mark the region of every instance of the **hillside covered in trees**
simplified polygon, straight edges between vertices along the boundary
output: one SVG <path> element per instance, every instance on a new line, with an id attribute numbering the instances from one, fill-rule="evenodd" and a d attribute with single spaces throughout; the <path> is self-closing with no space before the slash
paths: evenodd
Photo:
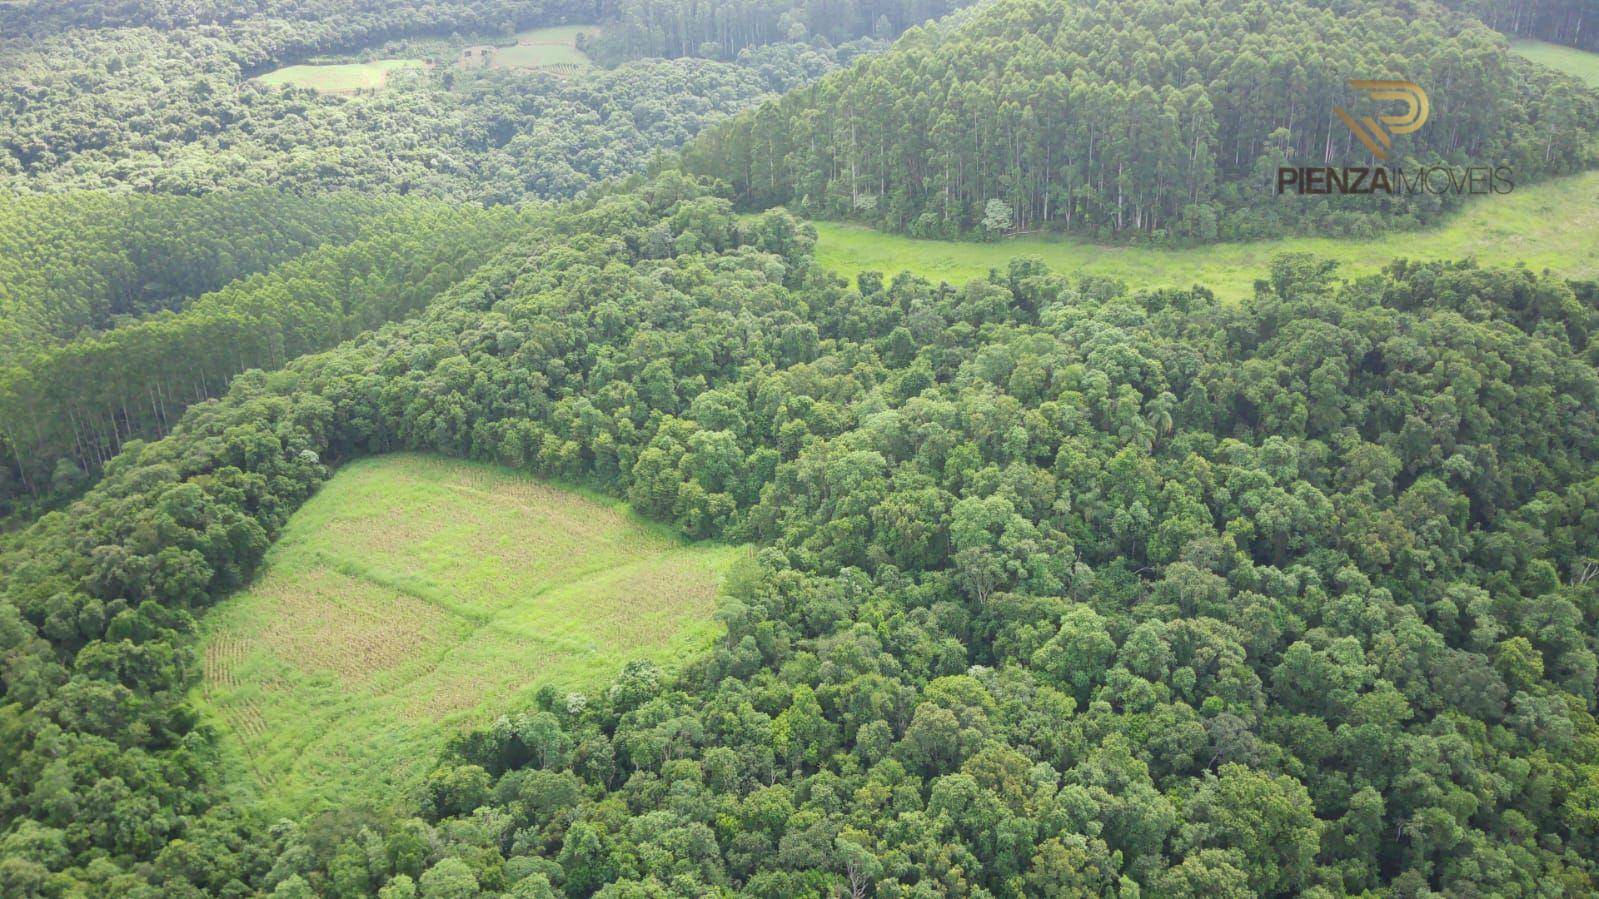
<path id="1" fill-rule="evenodd" d="M 1599 888 L 1599 284 L 1516 267 L 1398 259 L 1342 279 L 1333 259 L 1299 252 L 1252 264 L 1253 291 L 1222 301 L 1206 286 L 1144 288 L 1016 257 L 961 285 L 820 266 L 808 214 L 938 237 L 1067 231 L 1110 240 L 1195 242 L 1290 232 L 1360 234 L 1436 220 L 1457 198 L 1270 196 L 1275 166 L 1370 163 L 1336 115 L 1351 77 L 1410 77 L 1432 95 L 1428 127 L 1398 138 L 1391 166 L 1509 165 L 1521 182 L 1594 164 L 1599 96 L 1506 52 L 1506 34 L 1587 43 L 1583 3 L 1337 0 L 584 0 L 0 0 L 0 898 L 203 897 L 906 899 L 1591 896 Z M 212 651 L 269 660 L 226 686 L 233 710 L 267 694 L 304 742 L 277 741 L 278 770 L 318 774 L 302 805 L 256 802 L 274 783 L 231 752 L 236 723 L 211 694 Z M 471 70 L 448 62 L 468 41 L 596 22 L 592 67 L 553 73 Z M 283 63 L 374 59 L 390 52 L 419 60 L 378 91 L 339 97 L 253 80 Z M 395 645 L 376 648 L 277 598 L 309 571 L 327 607 L 381 621 Z M 472 459 L 471 471 L 401 497 L 379 471 L 395 452 L 419 469 Z M 646 657 L 636 636 L 676 589 L 684 640 Z M 325 660 L 274 678 L 278 614 Z M 631 566 L 693 541 L 698 575 Z M 218 637 L 218 603 L 254 596 L 249 624 Z M 482 726 L 441 725 L 450 703 L 483 700 Z M 403 562 L 466 573 L 439 589 Z M 1508 248 L 1527 242 L 1505 214 L 1488 234 Z M 413 744 L 337 745 L 434 727 Z M 498 694 L 436 697 L 454 677 Z M 341 730 L 359 692 L 372 728 Z M 592 680 L 543 680 L 557 657 Z M 467 518 L 476 543 L 432 542 Z M 501 653 L 463 636 L 504 627 Z M 448 679 L 425 679 L 460 647 Z"/>
<path id="2" fill-rule="evenodd" d="M 704 127 L 768 95 L 804 84 L 948 7 L 942 3 L 793 3 L 707 7 L 694 17 L 670 4 L 631 0 L 600 4 L 554 0 L 418 3 L 330 0 L 252 4 L 143 0 L 109 3 L 35 0 L 0 5 L 0 156 L 0 186 L 23 191 L 98 188 L 189 194 L 270 186 L 300 192 L 345 189 L 497 203 L 568 197 L 597 182 L 634 173 L 657 151 L 675 149 Z M 462 69 L 456 63 L 465 35 L 488 39 L 531 26 L 594 22 L 616 37 L 593 48 L 612 67 L 575 74 Z M 364 59 L 387 45 L 406 49 L 432 65 L 395 75 L 385 90 L 351 97 L 269 86 L 252 79 L 275 66 L 312 59 Z M 660 30 L 667 19 L 681 24 L 682 34 Z"/>
<path id="3" fill-rule="evenodd" d="M 647 61 L 569 79 L 542 73 L 420 71 L 397 74 L 386 91 L 355 97 L 324 95 L 302 88 L 278 88 L 246 80 L 247 67 L 231 57 L 235 45 L 201 30 L 184 38 L 141 28 L 69 33 L 3 56 L 0 73 L 19 88 L 0 96 L 0 183 L 19 190 L 113 188 L 185 194 L 270 187 L 299 192 L 342 190 L 421 195 L 440 199 L 515 202 L 531 197 L 566 197 L 601 179 L 632 173 L 657 149 L 672 149 L 708 123 L 762 97 L 769 89 L 760 72 L 705 60 Z M 57 64 L 61 58 L 100 60 L 82 68 Z"/>
<path id="4" fill-rule="evenodd" d="M 964 17 L 919 29 L 886 52 L 741 115 L 696 141 L 686 154 L 691 171 L 728 180 L 740 203 L 758 209 L 782 203 L 808 215 L 852 219 L 926 238 L 1046 230 L 1207 240 L 1257 238 L 1296 230 L 1328 235 L 1363 235 L 1384 227 L 1429 221 L 1464 198 L 1455 192 L 1352 196 L 1272 196 L 1278 166 L 1371 165 L 1374 160 L 1334 112 L 1355 104 L 1347 82 L 1353 78 L 1402 78 L 1420 83 L 1431 97 L 1431 125 L 1398 137 L 1390 166 L 1507 166 L 1519 183 L 1591 165 L 1599 102 L 1582 84 L 1509 55 L 1503 39 L 1479 23 L 1426 1 L 1413 4 L 1163 0 L 997 0 Z"/>
<path id="5" fill-rule="evenodd" d="M 0 222 L 0 515 L 22 496 L 34 502 L 73 495 L 126 440 L 163 434 L 188 403 L 216 395 L 236 372 L 258 365 L 270 368 L 413 310 L 503 245 L 516 216 L 447 211 L 432 201 L 514 206 L 536 198 L 562 198 L 641 169 L 654 153 L 680 145 L 707 125 L 769 93 L 809 81 L 872 47 L 944 6 L 864 6 L 842 20 L 843 5 L 785 4 L 783 27 L 740 42 L 728 59 L 666 59 L 636 41 L 609 44 L 615 67 L 571 73 L 460 69 L 449 58 L 466 35 L 510 34 L 525 26 L 602 19 L 625 35 L 630 6 L 520 0 L 490 3 L 383 3 L 349 0 L 249 4 L 139 0 L 103 4 L 31 0 L 0 7 L 0 198 L 9 198 Z M 271 86 L 250 77 L 285 61 L 370 54 L 379 46 L 397 46 L 437 64 L 396 74 L 387 89 L 348 97 Z M 326 244 L 326 252 L 261 280 L 243 280 Z M 725 34 L 732 10 L 694 26 Z M 212 294 L 193 311 L 184 308 L 200 294 Z"/>
<path id="6" fill-rule="evenodd" d="M 1202 288 L 1129 294 L 1118 284 L 1054 273 L 1026 260 L 962 287 L 868 277 L 849 287 L 813 264 L 808 230 L 781 211 L 746 220 L 683 177 L 671 174 L 569 207 L 417 316 L 270 375 L 248 374 L 161 440 L 125 448 L 87 497 L 12 539 L 0 564 L 0 652 L 6 660 L 0 716 L 0 888 L 11 894 L 684 896 L 971 895 L 1588 894 L 1599 871 L 1599 726 L 1595 723 L 1599 609 L 1599 290 L 1516 271 L 1396 263 L 1381 277 L 1339 284 L 1311 257 L 1280 258 L 1251 302 L 1221 305 Z M 406 819 L 352 807 L 269 826 L 221 800 L 209 729 L 188 710 L 194 616 L 248 579 L 291 512 L 345 459 L 402 448 L 479 459 L 598 487 L 691 535 L 755 541 L 760 552 L 728 582 L 722 639 L 677 675 L 637 664 L 597 696 L 559 696 L 455 742 Z"/>

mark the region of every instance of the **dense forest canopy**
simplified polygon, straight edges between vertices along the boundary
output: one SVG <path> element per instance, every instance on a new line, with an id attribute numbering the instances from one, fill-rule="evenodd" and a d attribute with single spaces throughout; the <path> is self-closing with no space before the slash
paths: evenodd
<path id="1" fill-rule="evenodd" d="M 1205 287 L 1139 290 L 1020 258 L 962 285 L 864 271 L 848 281 L 818 266 L 803 211 L 934 237 L 1051 229 L 1114 238 L 1208 240 L 1297 231 L 1356 234 L 1435 219 L 1449 199 L 1268 197 L 1276 165 L 1370 162 L 1336 116 L 1351 77 L 1410 77 L 1432 94 L 1432 123 L 1400 139 L 1392 165 L 1508 165 L 1522 181 L 1592 165 L 1599 98 L 1576 82 L 1507 55 L 1504 32 L 1584 44 L 1585 4 L 1349 0 L 915 0 L 248 0 L 0 1 L 0 515 L 0 750 L 0 897 L 246 897 L 894 897 L 1576 896 L 1599 892 L 1599 284 L 1477 264 L 1396 262 L 1347 281 L 1313 254 L 1275 257 L 1244 302 L 1221 302 Z M 220 727 L 194 704 L 203 616 L 254 578 L 292 515 L 347 462 L 397 450 L 477 460 L 609 495 L 684 536 L 747 545 L 717 599 L 716 636 L 669 669 L 640 661 L 588 694 L 554 689 L 416 763 L 423 786 L 373 808 L 348 801 L 299 820 L 270 820 L 230 778 Z M 607 67 L 569 74 L 468 70 L 447 64 L 466 39 L 576 22 L 602 24 L 589 50 Z M 251 76 L 289 61 L 373 58 L 390 47 L 436 62 L 353 98 L 262 85 Z"/>
<path id="2" fill-rule="evenodd" d="M 35 51 L 10 54 L 0 65 L 17 83 L 0 101 L 0 183 L 26 189 L 117 187 L 145 192 L 193 194 L 266 185 L 294 191 L 355 190 L 494 202 L 569 196 L 598 180 L 635 172 L 655 150 L 676 147 L 710 121 L 753 102 L 771 88 L 760 72 L 710 61 L 644 61 L 571 79 L 540 73 L 438 71 L 397 73 L 389 90 L 352 99 L 242 81 L 241 67 L 222 53 L 229 44 L 196 35 L 188 42 L 145 29 L 70 33 Z M 83 69 L 57 69 L 50 60 L 60 56 L 103 60 Z"/>
<path id="3" fill-rule="evenodd" d="M 1335 108 L 1351 104 L 1350 78 L 1403 78 L 1422 84 L 1432 98 L 1432 125 L 1397 139 L 1392 165 L 1508 166 L 1522 182 L 1591 165 L 1599 102 L 1582 84 L 1513 57 L 1493 31 L 1433 5 L 1266 3 L 1255 0 L 997 0 L 958 22 L 921 28 L 884 53 L 746 113 L 695 142 L 687 153 L 690 169 L 729 181 L 741 203 L 757 208 L 786 203 L 807 214 L 851 219 L 924 237 L 1040 230 L 1168 236 L 1199 240 L 1257 238 L 1297 230 L 1325 234 L 1366 234 L 1391 224 L 1416 224 L 1459 205 L 1460 195 L 1273 197 L 1272 176 L 1280 165 L 1371 165 L 1372 157 L 1335 115 Z"/>
<path id="4" fill-rule="evenodd" d="M 629 7 L 537 2 L 394 4 L 339 0 L 230 4 L 140 1 L 102 4 L 39 1 L 0 6 L 0 71 L 11 88 L 0 95 L 0 189 L 16 192 L 0 224 L 7 251 L 0 275 L 0 509 L 17 497 L 69 496 L 127 439 L 161 434 L 188 402 L 218 393 L 232 374 L 252 365 L 272 366 L 417 307 L 439 285 L 396 257 L 379 263 L 341 304 L 363 311 L 305 341 L 280 334 L 312 295 L 323 303 L 342 291 L 350 272 L 277 275 L 301 286 L 248 303 L 256 317 L 239 317 L 239 301 L 214 299 L 202 312 L 149 321 L 122 333 L 94 335 L 168 309 L 319 245 L 363 242 L 320 258 L 421 246 L 440 235 L 385 194 L 495 204 L 572 196 L 595 184 L 637 171 L 658 151 L 679 146 L 707 125 L 763 96 L 808 82 L 877 45 L 885 38 L 945 7 L 911 4 L 857 10 L 846 4 L 790 5 L 782 33 L 731 48 L 735 61 L 651 58 L 639 47 L 612 46 L 620 66 L 572 74 L 455 69 L 395 73 L 391 89 L 352 98 L 266 86 L 247 77 L 275 63 L 392 41 L 434 57 L 442 52 L 429 35 L 510 34 L 522 26 L 604 18 L 621 27 Z M 88 192 L 108 188 L 206 199 L 117 198 Z M 476 262 L 498 237 L 489 237 L 455 262 Z M 240 283 L 220 296 L 257 296 L 262 285 Z M 107 381 L 98 367 L 112 359 L 125 377 Z M 827 23 L 825 35 L 795 22 Z"/>
<path id="5" fill-rule="evenodd" d="M 681 145 L 704 127 L 768 94 L 808 82 L 883 42 L 872 37 L 836 45 L 801 26 L 738 48 L 734 61 L 649 58 L 627 49 L 617 67 L 571 74 L 457 69 L 432 34 L 508 34 L 522 26 L 625 16 L 625 5 L 595 10 L 577 3 L 389 4 L 337 1 L 249 5 L 132 1 L 118 4 L 28 3 L 0 9 L 19 26 L 0 34 L 0 70 L 12 88 L 0 95 L 0 188 L 18 192 L 1 223 L 9 252 L 0 284 L 0 499 L 0 509 L 23 494 L 36 500 L 73 494 L 126 439 L 161 434 L 188 402 L 218 393 L 233 374 L 254 364 L 271 367 L 394 316 L 362 313 L 316 330 L 317 340 L 286 338 L 280 332 L 313 295 L 323 302 L 341 292 L 351 273 L 275 275 L 301 286 L 248 303 L 257 313 L 241 318 L 234 300 L 211 301 L 204 313 L 149 321 L 121 334 L 94 335 L 185 302 L 321 244 L 362 241 L 356 254 L 421 246 L 439 234 L 389 196 L 514 205 L 531 198 L 562 198 L 640 169 L 655 153 Z M 272 64 L 387 39 L 441 61 L 434 69 L 394 73 L 389 89 L 350 98 L 264 85 L 246 77 Z M 412 311 L 439 286 L 432 278 L 399 285 L 417 270 L 393 256 L 342 301 L 346 308 Z M 869 19 L 892 16 L 892 28 L 847 26 L 844 5 L 787 8 L 798 19 L 828 21 L 834 38 L 871 33 L 886 37 L 942 6 L 873 7 Z M 203 199 L 114 198 L 89 192 L 106 187 Z M 498 237 L 486 233 L 458 262 L 477 261 Z M 262 285 L 240 283 L 221 296 L 258 296 Z M 128 377 L 107 381 L 98 368 L 107 362 Z M 30 199 L 34 190 L 68 194 Z"/>
<path id="6" fill-rule="evenodd" d="M 113 187 L 148 192 L 193 194 L 270 185 L 298 191 L 353 189 L 489 202 L 569 197 L 592 184 L 638 171 L 654 152 L 675 149 L 705 126 L 764 97 L 804 84 L 948 7 L 941 4 L 784 4 L 790 22 L 757 40 L 727 41 L 721 17 L 697 21 L 664 4 L 560 2 L 394 3 L 350 0 L 244 5 L 130 0 L 126 3 L 38 2 L 0 7 L 21 25 L 0 28 L 0 77 L 10 89 L 0 94 L 0 186 L 23 190 Z M 397 73 L 389 89 L 363 97 L 329 96 L 298 88 L 279 89 L 249 79 L 275 65 L 343 54 L 358 58 L 380 45 L 431 36 L 508 35 L 525 26 L 597 21 L 618 37 L 592 49 L 618 68 L 570 75 L 458 69 L 454 54 L 427 47 L 433 70 Z M 656 15 L 694 23 L 694 51 L 676 52 L 652 36 Z M 727 50 L 701 54 L 699 45 L 720 35 Z M 714 56 L 716 60 L 663 60 L 663 56 Z"/>
<path id="7" fill-rule="evenodd" d="M 1599 289 L 1514 271 L 1396 263 L 1384 276 L 1339 284 L 1311 257 L 1280 258 L 1253 301 L 1228 307 L 1200 288 L 1129 295 L 1119 284 L 1070 278 L 1024 260 L 962 288 L 865 276 L 852 288 L 814 266 L 806 228 L 779 211 L 746 221 L 681 177 L 669 175 L 568 208 L 418 316 L 270 375 L 244 375 L 222 400 L 194 407 L 168 438 L 125 448 L 85 499 L 12 540 L 2 574 L 4 883 L 9 892 L 409 895 L 698 895 L 730 888 L 752 895 L 1257 895 L 1589 893 L 1599 872 L 1599 728 L 1594 721 L 1599 612 Z M 403 448 L 483 459 L 601 487 L 689 533 L 755 541 L 763 550 L 729 583 L 722 640 L 678 676 L 636 665 L 599 696 L 547 695 L 538 707 L 460 740 L 429 780 L 415 819 L 394 821 L 354 809 L 266 829 L 218 798 L 208 732 L 186 709 L 194 615 L 246 580 L 288 515 L 342 459 Z"/>

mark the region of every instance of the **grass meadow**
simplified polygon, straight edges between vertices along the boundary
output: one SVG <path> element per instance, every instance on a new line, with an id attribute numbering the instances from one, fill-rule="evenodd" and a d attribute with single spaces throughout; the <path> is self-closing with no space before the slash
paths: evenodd
<path id="1" fill-rule="evenodd" d="M 517 33 L 510 42 L 499 46 L 483 45 L 474 49 L 480 50 L 492 48 L 489 65 L 494 68 L 522 70 L 548 70 L 560 73 L 569 73 L 592 67 L 592 60 L 575 45 L 581 34 L 596 35 L 600 29 L 594 25 L 565 25 L 528 29 Z"/>
<path id="2" fill-rule="evenodd" d="M 361 63 L 347 63 L 320 65 L 292 65 L 260 76 L 258 80 L 269 85 L 291 85 L 310 88 L 326 93 L 347 93 L 359 90 L 375 89 L 384 86 L 391 72 L 398 69 L 426 65 L 421 59 L 387 59 Z"/>
<path id="3" fill-rule="evenodd" d="M 513 46 L 501 48 L 494 52 L 491 65 L 496 68 L 525 69 L 588 67 L 592 64 L 584 52 L 569 44 L 532 44 L 520 43 Z"/>
<path id="4" fill-rule="evenodd" d="M 579 691 L 599 687 L 629 659 L 650 658 L 665 664 L 714 638 L 711 616 L 720 575 L 741 551 L 731 546 L 685 543 L 666 529 L 641 521 L 612 500 L 547 484 L 498 467 L 418 455 L 400 454 L 352 462 L 295 514 L 251 587 L 208 612 L 202 623 L 203 680 L 194 699 L 223 734 L 223 752 L 241 801 L 274 815 L 359 803 L 380 807 L 405 801 L 451 733 L 527 706 L 541 684 Z"/>
<path id="5" fill-rule="evenodd" d="M 1593 87 L 1599 87 L 1599 54 L 1532 39 L 1515 39 L 1510 44 L 1513 52 L 1540 64 L 1572 75 Z"/>
<path id="6" fill-rule="evenodd" d="M 1038 256 L 1056 270 L 1117 277 L 1133 288 L 1203 284 L 1225 299 L 1243 299 L 1253 294 L 1253 281 L 1266 275 L 1271 258 L 1284 252 L 1308 252 L 1340 262 L 1340 274 L 1351 277 L 1375 272 L 1394 257 L 1429 260 L 1475 257 L 1483 265 L 1524 265 L 1534 270 L 1548 270 L 1573 278 L 1599 278 L 1599 171 L 1517 187 L 1511 194 L 1477 198 L 1441 225 L 1421 230 L 1391 232 L 1370 240 L 1302 237 L 1177 249 L 1098 245 L 1069 237 L 1025 237 L 990 243 L 912 239 L 850 224 L 818 221 L 817 260 L 829 269 L 850 278 L 862 271 L 876 271 L 891 276 L 907 271 L 932 279 L 961 283 L 1006 265 L 1013 256 Z"/>
<path id="7" fill-rule="evenodd" d="M 595 37 L 601 30 L 600 26 L 591 24 L 579 24 L 532 28 L 518 32 L 515 36 L 515 42 L 519 44 L 560 44 L 575 45 L 578 36 L 584 34 Z"/>

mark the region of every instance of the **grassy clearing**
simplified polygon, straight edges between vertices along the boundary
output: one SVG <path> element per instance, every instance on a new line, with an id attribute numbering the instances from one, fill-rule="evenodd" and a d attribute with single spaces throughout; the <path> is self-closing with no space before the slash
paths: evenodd
<path id="1" fill-rule="evenodd" d="M 494 52 L 491 65 L 496 68 L 517 69 L 531 69 L 588 67 L 591 63 L 588 56 L 574 46 L 566 44 L 520 44 L 499 49 Z"/>
<path id="2" fill-rule="evenodd" d="M 735 547 L 684 543 L 664 529 L 641 522 L 613 501 L 554 487 L 498 467 L 403 454 L 351 463 L 293 517 L 252 588 L 207 613 L 202 624 L 203 681 L 194 698 L 223 734 L 223 749 L 240 800 L 279 815 L 359 802 L 379 806 L 404 800 L 451 733 L 527 704 L 543 684 L 578 690 L 598 687 L 630 658 L 651 658 L 666 664 L 715 633 L 709 618 L 719 577 L 740 551 Z"/>
<path id="3" fill-rule="evenodd" d="M 1532 39 L 1518 39 L 1511 42 L 1511 49 L 1515 53 L 1547 67 L 1572 75 L 1590 86 L 1599 87 L 1599 54 L 1588 52 L 1565 46 Z"/>
<path id="4" fill-rule="evenodd" d="M 516 33 L 516 44 L 560 44 L 575 45 L 579 35 L 586 34 L 592 37 L 598 35 L 601 30 L 599 25 L 564 25 L 529 29 Z"/>
<path id="5" fill-rule="evenodd" d="M 590 58 L 577 47 L 578 37 L 585 34 L 592 36 L 599 34 L 600 28 L 594 25 L 567 25 L 523 30 L 506 43 L 476 45 L 465 48 L 462 54 L 462 65 L 470 69 L 486 65 L 493 68 L 517 70 L 542 70 L 563 73 L 575 72 L 593 66 Z"/>
<path id="6" fill-rule="evenodd" d="M 1518 187 L 1512 194 L 1477 199 L 1442 226 L 1418 231 L 1395 232 L 1373 240 L 1294 238 L 1173 250 L 1095 245 L 1075 239 L 1022 238 L 994 243 L 919 240 L 847 224 L 818 222 L 817 261 L 848 278 L 866 269 L 892 275 L 908 270 L 931 279 L 961 283 L 1006 265 L 1011 258 L 1024 255 L 1040 257 L 1057 270 L 1111 276 L 1137 287 L 1207 285 L 1220 296 L 1237 300 L 1252 295 L 1254 280 L 1264 276 L 1272 257 L 1283 252 L 1309 252 L 1338 261 L 1342 275 L 1353 276 L 1375 272 L 1394 257 L 1428 260 L 1474 257 L 1484 265 L 1525 265 L 1533 270 L 1550 270 L 1573 278 L 1599 278 L 1599 171 Z"/>
<path id="7" fill-rule="evenodd" d="M 387 59 L 370 62 L 320 65 L 293 65 L 260 76 L 258 80 L 269 85 L 290 85 L 310 88 L 326 93 L 350 93 L 355 91 L 381 88 L 386 83 L 390 73 L 401 68 L 425 66 L 425 62 L 418 59 Z"/>

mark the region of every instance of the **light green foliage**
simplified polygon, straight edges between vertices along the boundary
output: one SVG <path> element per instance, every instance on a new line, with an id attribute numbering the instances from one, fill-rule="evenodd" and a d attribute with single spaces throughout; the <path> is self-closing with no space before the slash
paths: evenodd
<path id="1" fill-rule="evenodd" d="M 998 237 L 1002 235 L 1013 227 L 1014 219 L 1013 209 L 1001 199 L 995 198 L 989 200 L 986 205 L 983 219 L 981 225 L 990 237 Z"/>
<path id="2" fill-rule="evenodd" d="M 492 466 L 395 454 L 353 464 L 331 481 L 292 519 L 251 588 L 206 616 L 201 653 L 206 673 L 196 701 L 219 725 L 243 795 L 257 794 L 272 809 L 293 810 L 352 803 L 384 806 L 404 802 L 450 734 L 529 704 L 534 689 L 548 684 L 564 690 L 593 689 L 633 658 L 670 659 L 705 640 L 719 573 L 739 551 L 731 547 L 685 544 L 661 529 L 642 524 L 610 502 L 550 486 Z"/>

